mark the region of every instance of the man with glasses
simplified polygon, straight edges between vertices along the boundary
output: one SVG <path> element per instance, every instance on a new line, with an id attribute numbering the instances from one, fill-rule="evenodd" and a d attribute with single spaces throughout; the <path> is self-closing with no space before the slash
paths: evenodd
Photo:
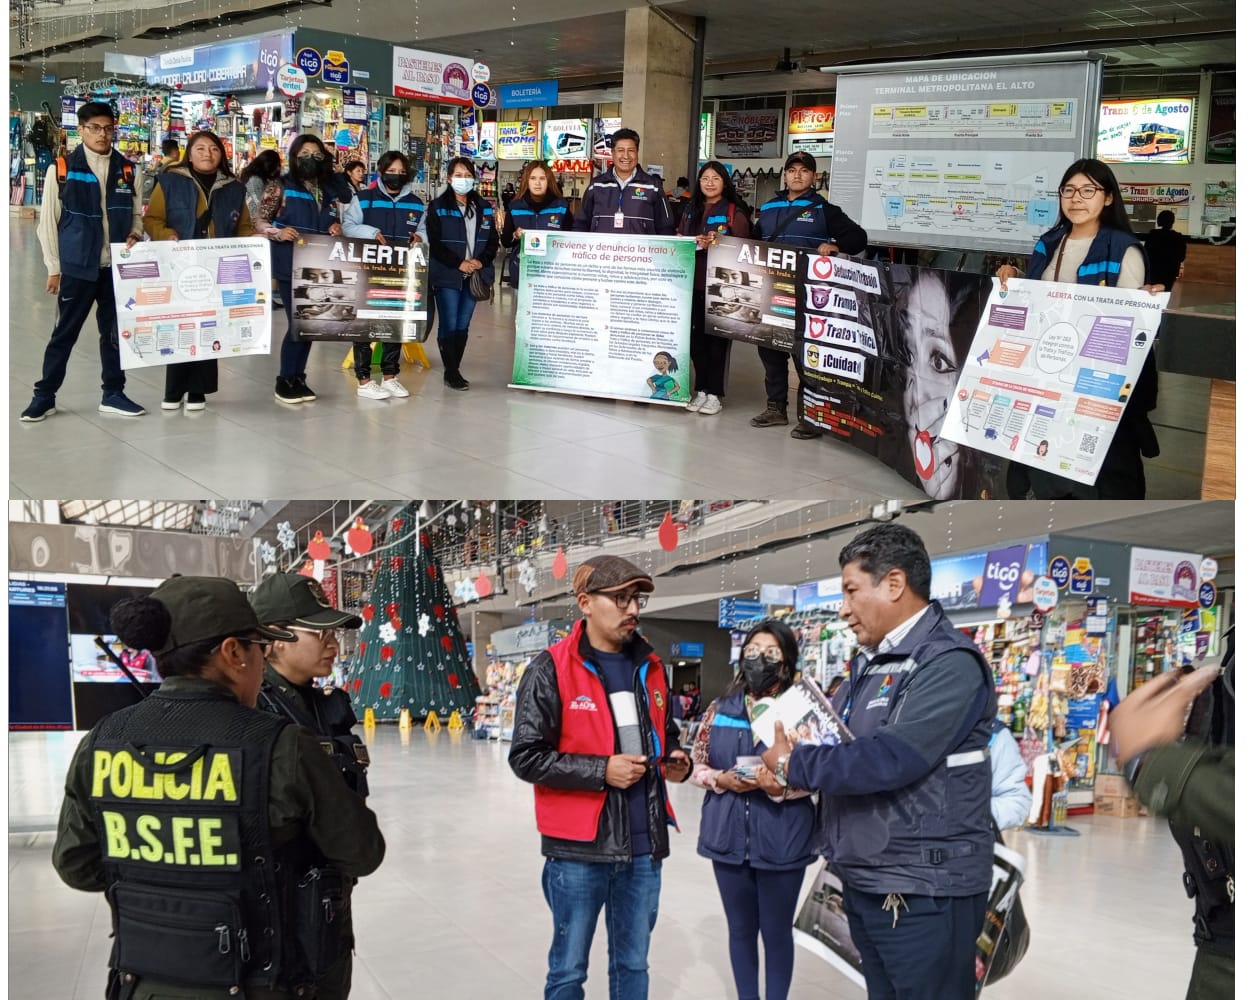
<path id="1" fill-rule="evenodd" d="M 637 632 L 639 616 L 655 586 L 650 576 L 623 558 L 605 555 L 587 560 L 574 574 L 573 588 L 582 616 L 567 637 L 538 655 L 525 670 L 517 694 L 514 736 L 508 760 L 517 776 L 535 785 L 535 810 L 545 864 L 541 885 L 555 925 L 545 990 L 545 1000 L 581 1000 L 598 915 L 607 906 L 610 993 L 617 1000 L 640 1000 L 648 996 L 648 949 L 658 912 L 662 859 L 669 854 L 667 825 L 677 826 L 663 782 L 685 781 L 692 763 L 679 744 L 665 668 L 653 649 Z"/>
<path id="2" fill-rule="evenodd" d="M 37 232 L 49 276 L 46 291 L 57 296 L 57 316 L 43 362 L 42 376 L 35 386 L 32 401 L 19 417 L 24 422 L 38 422 L 55 413 L 55 398 L 65 379 L 69 357 L 93 306 L 96 310 L 101 364 L 102 396 L 99 412 L 127 416 L 141 416 L 147 411 L 124 394 L 125 375 L 121 368 L 111 267 L 110 243 L 126 242 L 127 249 L 143 238 L 141 189 L 136 182 L 135 167 L 112 147 L 115 130 L 115 114 L 108 104 L 92 101 L 79 108 L 78 115 L 82 144 L 66 158 L 58 158 L 47 172 Z"/>

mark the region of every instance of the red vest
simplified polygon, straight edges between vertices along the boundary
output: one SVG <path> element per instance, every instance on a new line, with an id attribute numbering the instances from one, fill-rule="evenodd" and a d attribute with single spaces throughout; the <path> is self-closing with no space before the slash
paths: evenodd
<path id="1" fill-rule="evenodd" d="M 582 658 L 578 651 L 585 627 L 584 618 L 575 624 L 569 636 L 549 648 L 555 667 L 557 684 L 562 706 L 558 752 L 608 756 L 616 753 L 615 723 L 609 704 L 609 697 L 597 669 Z M 534 787 L 537 825 L 541 834 L 554 838 L 586 842 L 595 841 L 608 790 L 554 789 L 536 783 Z M 654 652 L 648 656 L 643 679 L 651 724 L 649 756 L 658 758 L 670 749 L 663 745 L 670 710 L 667 679 L 662 662 Z M 669 822 L 676 826 L 676 820 L 661 780 L 660 793 L 664 800 Z"/>

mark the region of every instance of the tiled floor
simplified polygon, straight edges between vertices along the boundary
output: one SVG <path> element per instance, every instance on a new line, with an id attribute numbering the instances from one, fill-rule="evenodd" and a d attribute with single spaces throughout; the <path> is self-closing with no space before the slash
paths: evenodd
<path id="1" fill-rule="evenodd" d="M 410 497 L 478 492 L 506 498 L 714 496 L 857 499 L 924 496 L 869 455 L 831 440 L 797 441 L 783 428 L 752 429 L 747 421 L 763 407 L 762 369 L 753 347 L 735 346 L 724 412 L 716 416 L 697 416 L 680 409 L 507 389 L 512 366 L 514 293 L 505 290 L 475 316 L 464 368 L 474 387 L 466 394 L 445 389 L 435 343 L 428 344 L 434 370 L 407 367 L 401 376 L 413 397 L 385 402 L 357 399 L 353 374 L 340 368 L 346 349 L 325 344 L 313 345 L 308 379 L 321 396 L 317 403 L 291 407 L 272 400 L 279 333 L 271 356 L 228 361 L 220 365 L 221 390 L 202 413 L 162 412 L 163 369 L 129 372 L 128 393 L 150 411 L 138 419 L 99 414 L 99 367 L 94 320 L 89 321 L 74 352 L 54 417 L 34 426 L 17 422 L 39 374 L 54 311 L 32 221 L 10 218 L 10 495 L 15 498 L 61 496 L 155 496 L 190 499 L 246 495 L 328 498 L 344 493 Z M 1186 428 L 1205 428 L 1205 383 L 1166 377 L 1156 423 L 1164 425 L 1163 456 L 1148 464 L 1148 496 L 1156 500 L 1198 497 L 1202 436 Z"/>
<path id="2" fill-rule="evenodd" d="M 551 924 L 539 887 L 541 861 L 529 787 L 514 778 L 505 761 L 507 745 L 418 730 L 408 736 L 384 725 L 372 741 L 371 801 L 388 841 L 388 855 L 378 872 L 360 883 L 353 908 L 358 944 L 353 1000 L 445 996 L 540 996 Z M 1033 935 L 1029 953 L 1014 974 L 987 994 L 1024 1000 L 1077 996 L 1116 1000 L 1183 997 L 1192 960 L 1190 906 L 1181 888 L 1179 855 L 1161 820 L 1073 817 L 1079 837 L 1045 837 L 1017 831 L 1007 834 L 1008 843 L 1027 857 L 1030 874 L 1022 892 Z M 14 1000 L 86 1000 L 100 996 L 109 948 L 109 915 L 103 897 L 67 889 L 50 868 L 51 833 L 24 833 L 9 836 L 9 996 Z M 674 804 L 682 829 L 665 864 L 660 916 L 651 944 L 652 996 L 659 1000 L 721 1000 L 733 996 L 725 924 L 709 863 L 695 854 L 701 792 L 687 784 L 674 789 Z M 16 734 L 10 737 L 10 817 L 13 824 L 52 822 L 75 735 Z M 864 994 L 810 954 L 799 949 L 791 1000 L 851 1000 Z M 587 994 L 593 1000 L 606 998 L 606 946 L 602 926 L 594 948 Z"/>

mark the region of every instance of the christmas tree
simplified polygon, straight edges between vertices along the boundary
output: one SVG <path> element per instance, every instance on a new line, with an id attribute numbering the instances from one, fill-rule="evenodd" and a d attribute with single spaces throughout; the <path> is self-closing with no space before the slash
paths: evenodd
<path id="1" fill-rule="evenodd" d="M 375 571 L 368 597 L 359 612 L 364 621 L 357 650 L 348 674 L 348 686 L 357 715 L 362 718 L 366 708 L 372 708 L 377 720 L 396 720 L 405 708 L 418 724 L 431 711 L 444 720 L 457 709 L 464 720 L 469 720 L 480 690 L 451 597 L 427 530 L 418 531 L 416 507 L 413 503 L 392 519 L 386 542 L 376 555 Z"/>

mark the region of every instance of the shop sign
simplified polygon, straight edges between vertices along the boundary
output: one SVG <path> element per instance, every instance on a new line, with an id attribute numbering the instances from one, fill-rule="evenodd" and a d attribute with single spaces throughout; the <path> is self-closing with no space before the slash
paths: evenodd
<path id="1" fill-rule="evenodd" d="M 1108 612 L 1108 602 L 1106 598 L 1088 598 L 1087 603 L 1087 613 L 1085 621 L 1085 631 L 1091 635 L 1106 635 L 1109 619 Z"/>
<path id="2" fill-rule="evenodd" d="M 753 601 L 735 598 L 720 598 L 718 604 L 718 626 L 722 628 L 736 628 L 743 624 L 763 617 L 766 612 L 765 605 L 759 601 Z"/>
<path id="3" fill-rule="evenodd" d="M 71 128 L 76 129 L 78 126 L 77 109 L 81 101 L 71 96 L 63 96 L 61 99 L 61 124 L 63 128 Z"/>
<path id="4" fill-rule="evenodd" d="M 1200 660 L 1204 659 L 1207 655 L 1210 649 L 1211 633 L 1205 631 L 1196 633 L 1195 642 L 1195 659 Z"/>
<path id="5" fill-rule="evenodd" d="M 832 155 L 834 147 L 834 130 L 835 106 L 792 107 L 789 114 L 788 131 L 790 152 L 808 152 L 814 155 Z"/>
<path id="6" fill-rule="evenodd" d="M 676 642 L 671 644 L 671 656 L 686 659 L 701 659 L 704 655 L 705 648 L 703 643 L 691 642 Z"/>
<path id="7" fill-rule="evenodd" d="M 294 58 L 292 33 L 285 33 L 240 39 L 163 54 L 145 59 L 145 75 L 148 83 L 172 87 L 196 88 L 204 92 L 263 90 L 276 83 L 276 75 L 281 65 L 291 63 Z"/>
<path id="8" fill-rule="evenodd" d="M 776 158 L 781 155 L 780 131 L 781 109 L 747 111 L 721 111 L 716 114 L 714 155 L 719 158 L 738 157 Z"/>
<path id="9" fill-rule="evenodd" d="M 491 633 L 490 642 L 493 653 L 498 656 L 510 656 L 537 653 L 569 633 L 570 622 L 565 621 L 537 621 Z"/>
<path id="10" fill-rule="evenodd" d="M 557 173 L 590 174 L 594 173 L 594 162 L 589 159 L 555 159 L 550 162 L 553 171 Z"/>
<path id="11" fill-rule="evenodd" d="M 1090 560 L 1086 557 L 1079 557 L 1073 561 L 1069 588 L 1072 594 L 1092 594 L 1094 587 L 1094 568 Z"/>
<path id="12" fill-rule="evenodd" d="M 484 84 L 488 82 L 491 74 L 488 66 L 481 62 L 476 62 L 472 68 L 472 78 L 475 83 Z"/>
<path id="13" fill-rule="evenodd" d="M 1045 541 L 988 552 L 984 551 L 941 557 L 931 560 L 931 594 L 945 609 L 992 608 L 999 605 L 1003 597 L 1008 597 L 1012 603 L 1028 604 L 1032 602 L 1031 586 L 1034 579 L 1043 575 L 1047 566 L 1047 547 Z"/>
<path id="14" fill-rule="evenodd" d="M 297 52 L 294 59 L 294 65 L 298 66 L 308 78 L 316 77 L 321 73 L 323 61 L 321 54 L 313 47 L 304 47 Z"/>
<path id="15" fill-rule="evenodd" d="M 1054 581 L 1059 590 L 1065 590 L 1069 584 L 1071 565 L 1066 557 L 1057 555 L 1052 558 L 1048 567 L 1048 574 Z"/>
<path id="16" fill-rule="evenodd" d="M 1058 589 L 1054 581 L 1048 577 L 1042 577 L 1034 581 L 1033 594 L 1036 608 L 1044 613 L 1054 610 L 1058 602 Z"/>
<path id="17" fill-rule="evenodd" d="M 514 122 L 497 122 L 496 127 L 496 146 L 498 158 L 507 159 L 534 160 L 538 158 L 540 134 L 538 122 L 533 120 L 523 120 Z"/>
<path id="18" fill-rule="evenodd" d="M 1217 589 L 1213 583 L 1208 581 L 1202 583 L 1199 588 L 1198 595 L 1198 602 L 1201 608 L 1209 609 L 1215 605 L 1217 593 Z"/>
<path id="19" fill-rule="evenodd" d="M 1218 564 L 1216 560 L 1212 558 L 1205 558 L 1200 567 L 1200 579 L 1205 582 L 1214 580 L 1218 572 Z"/>
<path id="20" fill-rule="evenodd" d="M 1122 198 L 1127 203 L 1143 203 L 1161 205 L 1182 205 L 1187 206 L 1191 198 L 1191 185 L 1187 183 L 1147 184 L 1126 182 L 1121 185 Z"/>
<path id="21" fill-rule="evenodd" d="M 1028 629 L 1032 631 L 1040 631 L 1044 625 L 1045 619 L 1044 613 L 1039 609 L 1035 607 L 1030 613 L 1027 624 Z"/>
<path id="22" fill-rule="evenodd" d="M 342 92 L 343 96 L 343 117 L 346 122 L 367 123 L 369 110 L 368 94 L 366 88 L 344 87 Z"/>
<path id="23" fill-rule="evenodd" d="M 293 97 L 304 94 L 307 89 L 307 78 L 304 72 L 296 66 L 288 64 L 279 69 L 277 79 L 277 87 L 282 94 Z"/>
<path id="24" fill-rule="evenodd" d="M 473 104 L 480 108 L 488 107 L 492 101 L 494 96 L 490 88 L 484 83 L 479 82 L 475 84 L 472 90 L 471 97 Z"/>
<path id="25" fill-rule="evenodd" d="M 497 144 L 496 137 L 496 123 L 491 121 L 479 123 L 478 149 L 477 156 L 483 159 L 495 159 Z"/>
<path id="26" fill-rule="evenodd" d="M 350 83 L 350 64 L 342 51 L 330 50 L 326 52 L 321 72 L 323 82 L 342 86 Z"/>
<path id="27" fill-rule="evenodd" d="M 979 603 L 980 607 L 993 607 L 1005 603 L 1009 605 L 1016 602 L 1028 547 L 1024 544 L 990 552 L 987 556 Z"/>
<path id="28" fill-rule="evenodd" d="M 444 103 L 467 105 L 471 103 L 471 60 L 420 50 L 393 47 L 393 95 L 398 97 L 422 99 Z"/>
<path id="29" fill-rule="evenodd" d="M 1197 633 L 1200 628 L 1200 613 L 1198 609 L 1188 609 L 1182 613 L 1181 622 L 1181 633 Z"/>
<path id="30" fill-rule="evenodd" d="M 559 89 L 557 80 L 548 80 L 496 85 L 495 90 L 499 108 L 551 107 L 559 104 Z"/>
<path id="31" fill-rule="evenodd" d="M 557 158 L 578 159 L 587 157 L 590 151 L 589 124 L 586 119 L 558 119 L 545 121 L 544 125 L 543 158 L 549 160 Z"/>
<path id="32" fill-rule="evenodd" d="M 1133 547 L 1130 552 L 1128 603 L 1168 607 L 1195 607 L 1198 603 L 1199 568 L 1203 558 L 1197 554 Z"/>
<path id="33" fill-rule="evenodd" d="M 795 598 L 795 587 L 787 585 L 763 584 L 760 588 L 760 600 L 769 605 L 793 606 Z"/>

